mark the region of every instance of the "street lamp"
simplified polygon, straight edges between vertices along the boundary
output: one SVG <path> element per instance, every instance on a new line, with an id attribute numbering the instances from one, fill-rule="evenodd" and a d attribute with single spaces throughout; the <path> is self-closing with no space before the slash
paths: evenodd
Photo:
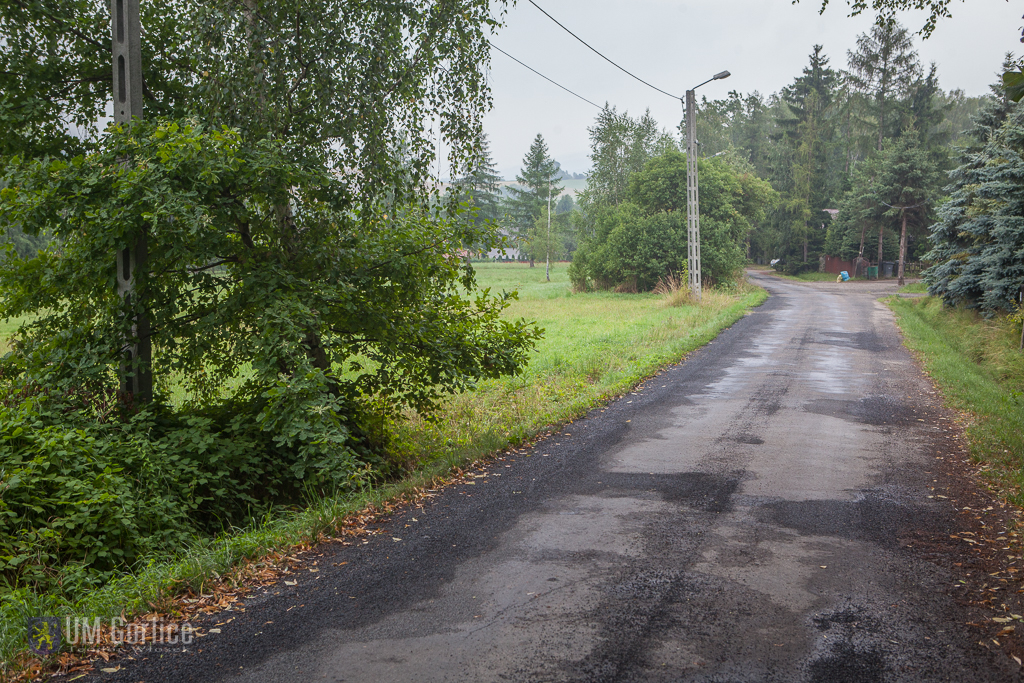
<path id="1" fill-rule="evenodd" d="M 689 282 L 691 290 L 699 302 L 701 301 L 701 271 L 699 217 L 699 208 L 695 114 L 695 90 L 708 82 L 727 78 L 731 75 L 729 71 L 723 71 L 685 92 L 685 111 L 687 135 L 687 205 Z"/>

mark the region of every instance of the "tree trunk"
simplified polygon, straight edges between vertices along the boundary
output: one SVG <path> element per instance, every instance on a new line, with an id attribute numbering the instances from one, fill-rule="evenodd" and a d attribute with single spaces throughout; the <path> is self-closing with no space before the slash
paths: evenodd
<path id="1" fill-rule="evenodd" d="M 902 222 L 900 244 L 900 249 L 898 269 L 898 284 L 903 287 L 904 284 L 904 272 L 906 252 L 906 233 L 907 219 L 905 209 L 902 212 Z"/>
<path id="2" fill-rule="evenodd" d="M 884 225 L 879 224 L 878 249 L 878 257 L 879 279 L 883 276 L 883 247 Z"/>
<path id="3" fill-rule="evenodd" d="M 883 146 L 884 131 L 885 111 L 885 101 L 884 96 L 880 105 L 879 128 L 878 147 L 878 151 L 881 151 Z"/>
<path id="4" fill-rule="evenodd" d="M 291 259 L 298 257 L 300 236 L 295 225 L 294 216 L 290 204 L 277 204 L 273 208 L 287 256 Z M 307 357 L 313 367 L 325 372 L 329 371 L 331 367 L 330 358 L 322 343 L 322 338 L 318 329 L 311 329 L 307 333 L 302 343 Z"/>
<path id="5" fill-rule="evenodd" d="M 805 238 L 803 242 L 803 262 L 806 263 L 808 259 L 808 240 Z"/>

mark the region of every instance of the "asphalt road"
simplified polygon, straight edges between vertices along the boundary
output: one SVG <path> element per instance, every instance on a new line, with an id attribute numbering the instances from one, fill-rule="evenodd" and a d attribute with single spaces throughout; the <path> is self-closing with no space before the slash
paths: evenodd
<path id="1" fill-rule="evenodd" d="M 941 412 L 931 387 L 902 346 L 890 312 L 877 299 L 886 285 L 801 284 L 753 274 L 773 296 L 713 342 L 632 393 L 534 446 L 531 457 L 507 455 L 486 467 L 490 475 L 445 490 L 422 509 L 408 510 L 386 522 L 386 532 L 359 547 L 325 546 L 318 573 L 301 574 L 295 587 L 279 584 L 255 598 L 231 621 L 184 652 L 149 653 L 102 680 L 147 681 L 858 681 L 1017 681 L 1012 661 L 980 647 L 964 626 L 965 614 L 948 592 L 954 578 L 908 545 L 916 533 L 942 533 L 956 523 L 951 504 L 928 496 Z"/>

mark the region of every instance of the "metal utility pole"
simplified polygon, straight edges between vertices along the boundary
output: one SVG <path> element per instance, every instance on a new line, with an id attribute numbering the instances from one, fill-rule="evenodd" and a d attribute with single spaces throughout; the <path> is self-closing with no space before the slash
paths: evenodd
<path id="1" fill-rule="evenodd" d="M 546 251 L 546 280 L 550 283 L 550 238 L 551 216 L 551 194 L 552 184 L 549 176 L 548 212 L 547 213 L 547 228 Z"/>
<path id="2" fill-rule="evenodd" d="M 687 210 L 689 286 L 699 303 L 701 299 L 702 290 L 699 215 L 699 201 L 697 159 L 697 146 L 695 116 L 695 90 L 710 81 L 727 78 L 731 75 L 729 71 L 723 71 L 685 93 L 685 118 L 687 133 Z"/>
<path id="3" fill-rule="evenodd" d="M 118 124 L 130 124 L 133 118 L 142 118 L 143 97 L 142 92 L 141 26 L 138 0 L 110 0 L 112 38 L 114 119 Z M 126 340 L 125 359 L 121 366 L 121 391 L 137 400 L 146 401 L 152 399 L 151 348 L 149 323 L 145 315 L 140 314 L 133 321 L 130 338 Z M 147 254 L 145 235 L 136 239 L 135 243 L 120 250 L 116 256 L 118 293 L 127 303 L 131 303 L 134 294 L 135 274 L 145 261 Z M 131 163 L 126 159 L 121 163 Z"/>

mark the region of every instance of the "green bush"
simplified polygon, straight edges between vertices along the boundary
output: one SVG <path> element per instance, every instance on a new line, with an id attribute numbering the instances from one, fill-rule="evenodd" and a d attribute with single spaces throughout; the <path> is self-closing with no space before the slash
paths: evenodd
<path id="1" fill-rule="evenodd" d="M 367 474 L 367 461 L 346 445 L 324 445 L 325 434 L 309 424 L 275 425 L 269 430 L 249 420 L 235 419 L 226 405 L 219 413 L 173 413 L 154 404 L 139 409 L 118 399 L 112 391 L 18 389 L 8 382 L 3 387 L 8 398 L 0 404 L 0 575 L 6 583 L 44 589 L 74 574 L 87 584 L 98 585 L 146 556 L 172 551 L 193 537 L 248 523 L 276 502 L 299 501 L 306 489 L 334 490 L 360 485 Z M 337 436 L 348 442 L 352 436 L 343 430 Z"/>
<path id="2" fill-rule="evenodd" d="M 603 238 L 588 249 L 578 251 L 570 267 L 570 276 L 578 289 L 582 289 L 583 279 L 590 279 L 597 288 L 605 289 L 617 287 L 624 291 L 650 291 L 662 277 L 685 270 L 687 261 L 686 224 L 685 214 L 663 212 L 647 216 L 634 204 L 624 203 L 597 219 L 597 233 Z"/>
<path id="3" fill-rule="evenodd" d="M 774 270 L 788 276 L 797 276 L 806 273 L 817 272 L 820 265 L 816 262 L 802 262 L 796 261 L 790 262 L 783 260 L 772 266 Z"/>
<path id="4" fill-rule="evenodd" d="M 467 243 L 490 248 L 501 241 L 493 229 L 441 213 L 411 198 L 358 206 L 350 203 L 348 180 L 309 160 L 296 160 L 296 151 L 277 138 L 248 138 L 236 130 L 183 120 L 154 119 L 111 128 L 95 153 L 70 159 L 11 159 L 0 170 L 0 223 L 18 224 L 30 235 L 54 235 L 54 242 L 37 254 L 20 257 L 11 245 L 0 246 L 0 318 L 22 320 L 12 351 L 0 366 L 0 396 L 9 396 L 0 413 L 0 433 L 8 435 L 0 452 L 0 485 L 5 523 L 0 530 L 0 575 L 9 582 L 46 582 L 64 567 L 76 566 L 98 581 L 156 548 L 173 548 L 183 536 L 243 523 L 272 504 L 296 503 L 308 489 L 330 493 L 391 475 L 367 435 L 408 408 L 427 414 L 449 396 L 489 379 L 520 372 L 540 331 L 525 321 L 502 316 L 515 295 L 477 289 L 473 268 L 454 255 Z M 142 314 L 147 317 L 157 398 L 142 408 L 115 401 L 124 344 L 143 330 L 131 322 Z M 133 275 L 132 297 L 118 294 L 114 254 L 144 240 L 148 256 Z M 173 385 L 184 397 L 174 409 L 159 394 Z"/>
<path id="5" fill-rule="evenodd" d="M 643 170 L 630 176 L 627 201 L 614 206 L 591 206 L 594 229 L 575 252 L 570 274 L 575 289 L 581 290 L 591 286 L 604 289 L 615 288 L 626 291 L 650 291 L 659 279 L 681 271 L 687 263 L 686 188 L 686 157 L 682 153 L 671 151 L 649 161 Z M 743 243 L 757 222 L 764 219 L 766 209 L 776 201 L 777 195 L 766 182 L 734 168 L 724 159 L 699 160 L 700 191 L 701 271 L 705 285 L 732 281 L 745 262 Z"/>

